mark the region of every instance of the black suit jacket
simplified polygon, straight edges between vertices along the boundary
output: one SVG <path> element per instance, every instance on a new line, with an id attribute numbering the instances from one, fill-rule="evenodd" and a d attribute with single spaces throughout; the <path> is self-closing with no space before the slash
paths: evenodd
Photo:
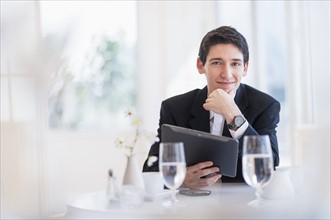
<path id="1" fill-rule="evenodd" d="M 238 89 L 234 98 L 235 102 L 249 123 L 249 126 L 243 135 L 239 140 L 239 149 L 237 171 L 237 175 L 233 178 L 222 176 L 222 182 L 243 182 L 244 180 L 242 174 L 242 151 L 243 137 L 246 135 L 260 135 L 264 134 L 269 135 L 273 152 L 274 166 L 279 166 L 279 155 L 276 131 L 277 124 L 279 123 L 280 103 L 270 96 L 245 84 L 241 84 Z M 206 132 L 210 132 L 210 117 L 209 112 L 202 107 L 207 97 L 207 87 L 201 89 L 196 89 L 181 95 L 172 97 L 162 102 L 161 107 L 158 133 L 158 137 L 161 138 L 161 125 L 165 123 Z M 156 143 L 151 146 L 149 153 L 149 157 L 153 155 L 158 157 L 159 153 L 159 143 Z M 144 172 L 153 171 L 158 171 L 158 164 L 154 163 L 151 167 L 147 167 L 147 161 L 146 159 L 143 169 Z M 227 127 L 224 125 L 223 136 L 232 137 Z"/>

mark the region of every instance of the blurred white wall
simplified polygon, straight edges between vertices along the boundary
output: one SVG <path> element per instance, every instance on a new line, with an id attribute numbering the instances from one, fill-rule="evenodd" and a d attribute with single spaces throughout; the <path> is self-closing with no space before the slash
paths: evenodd
<path id="1" fill-rule="evenodd" d="M 158 128 L 159 111 L 162 100 L 174 94 L 178 94 L 197 87 L 197 79 L 201 78 L 201 86 L 205 85 L 204 77 L 197 72 L 195 66 L 200 41 L 205 33 L 214 27 L 216 22 L 215 13 L 216 2 L 211 1 L 138 1 L 138 75 L 138 111 L 142 113 L 144 118 L 147 129 L 154 130 Z M 191 72 L 185 72 L 185 77 L 180 85 L 176 84 L 172 86 L 173 79 L 179 79 L 181 72 L 177 70 L 184 67 L 188 68 L 183 71 L 191 70 Z"/>

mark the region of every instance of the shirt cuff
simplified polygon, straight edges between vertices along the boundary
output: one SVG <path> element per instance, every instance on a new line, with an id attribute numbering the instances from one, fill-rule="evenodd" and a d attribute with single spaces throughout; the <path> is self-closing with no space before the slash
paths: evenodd
<path id="1" fill-rule="evenodd" d="M 247 119 L 244 124 L 237 129 L 237 131 L 234 131 L 230 129 L 229 130 L 232 137 L 237 140 L 240 139 L 248 127 L 249 125 Z"/>

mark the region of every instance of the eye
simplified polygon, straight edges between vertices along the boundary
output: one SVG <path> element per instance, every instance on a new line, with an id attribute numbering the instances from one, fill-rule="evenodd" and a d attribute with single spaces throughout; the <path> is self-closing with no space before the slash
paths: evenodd
<path id="1" fill-rule="evenodd" d="M 221 65 L 221 62 L 219 61 L 214 61 L 210 64 L 215 65 Z"/>
<path id="2" fill-rule="evenodd" d="M 231 64 L 233 65 L 232 66 L 238 67 L 242 65 L 241 64 L 240 62 L 235 62 Z"/>

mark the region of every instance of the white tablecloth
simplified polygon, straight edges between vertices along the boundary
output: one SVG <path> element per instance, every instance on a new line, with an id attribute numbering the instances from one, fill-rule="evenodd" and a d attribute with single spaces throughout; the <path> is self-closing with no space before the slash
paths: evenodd
<path id="1" fill-rule="evenodd" d="M 73 199 L 69 199 L 67 203 L 67 211 L 66 218 L 69 219 L 130 219 L 253 219 L 295 219 L 302 219 L 310 216 L 312 217 L 316 216 L 313 210 L 308 209 L 309 205 L 306 200 L 299 196 L 289 200 L 256 200 L 254 189 L 243 183 L 218 183 L 209 188 L 212 192 L 210 196 L 193 197 L 177 194 L 177 198 L 185 205 L 178 208 L 168 209 L 162 206 L 162 204 L 166 198 L 162 198 L 151 201 L 144 201 L 140 207 L 126 209 L 121 207 L 119 202 L 109 202 L 106 198 L 105 192 L 102 191 L 85 194 Z"/>

